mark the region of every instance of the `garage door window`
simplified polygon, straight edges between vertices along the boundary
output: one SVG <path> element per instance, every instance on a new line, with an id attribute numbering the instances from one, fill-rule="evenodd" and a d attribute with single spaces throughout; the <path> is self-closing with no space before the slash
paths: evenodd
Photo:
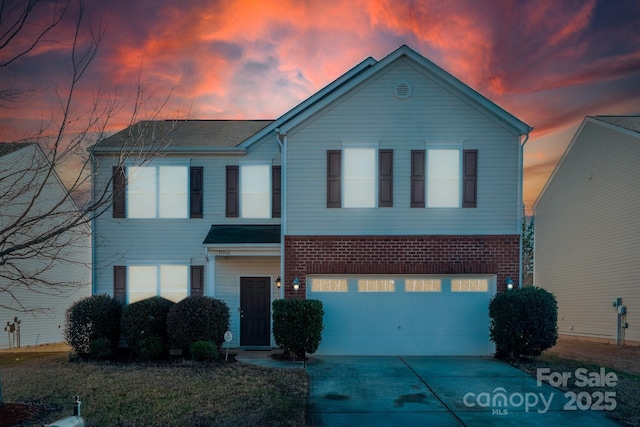
<path id="1" fill-rule="evenodd" d="M 451 292 L 488 292 L 489 288 L 489 279 L 453 279 L 451 282 Z"/>
<path id="2" fill-rule="evenodd" d="M 314 292 L 348 292 L 348 287 L 347 280 L 340 278 L 329 278 L 331 279 L 323 278 L 324 279 L 316 278 L 311 278 L 311 290 Z"/>
<path id="3" fill-rule="evenodd" d="M 405 279 L 405 292 L 441 292 L 441 279 Z"/>
<path id="4" fill-rule="evenodd" d="M 394 280 L 390 279 L 381 279 L 373 278 L 369 279 L 365 278 L 366 279 L 358 279 L 358 292 L 395 292 L 395 284 Z"/>

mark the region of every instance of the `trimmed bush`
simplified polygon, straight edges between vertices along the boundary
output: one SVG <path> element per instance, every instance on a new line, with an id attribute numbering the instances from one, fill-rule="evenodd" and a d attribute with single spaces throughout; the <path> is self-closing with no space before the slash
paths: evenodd
<path id="1" fill-rule="evenodd" d="M 219 352 L 218 348 L 210 341 L 198 341 L 191 344 L 189 348 L 192 359 L 198 361 L 210 361 L 219 358 Z"/>
<path id="2" fill-rule="evenodd" d="M 316 352 L 321 341 L 321 337 L 323 328 L 323 319 L 324 311 L 321 301 L 309 299 L 304 300 L 298 299 L 279 299 L 272 302 L 273 312 L 273 332 L 276 343 L 285 350 L 285 356 L 303 359 L 306 357 L 306 353 L 312 354 Z"/>
<path id="3" fill-rule="evenodd" d="M 167 317 L 167 329 L 171 348 L 178 348 L 187 353 L 191 344 L 200 341 L 212 341 L 218 348 L 224 340 L 224 333 L 229 329 L 229 310 L 227 305 L 222 301 L 206 296 L 189 296 L 171 307 Z"/>
<path id="4" fill-rule="evenodd" d="M 167 345 L 165 340 L 161 337 L 157 336 L 147 336 L 139 341 L 137 346 L 136 353 L 141 358 L 145 360 L 158 360 L 162 358 L 166 355 L 166 349 Z"/>
<path id="5" fill-rule="evenodd" d="M 92 359 L 99 360 L 104 360 L 112 358 L 114 354 L 113 349 L 112 343 L 108 339 L 104 338 L 98 338 L 90 343 L 89 348 L 89 354 Z"/>
<path id="6" fill-rule="evenodd" d="M 489 306 L 489 314 L 491 318 L 490 335 L 492 341 L 496 344 L 497 356 L 513 360 L 522 357 L 537 357 L 544 351 L 555 345 L 557 338 L 557 303 L 554 295 L 544 289 L 536 287 L 526 287 L 498 294 L 493 298 Z"/>
<path id="7" fill-rule="evenodd" d="M 91 343 L 99 339 L 105 339 L 110 349 L 116 348 L 120 335 L 120 321 L 122 310 L 120 303 L 108 295 L 96 295 L 79 300 L 69 307 L 66 312 L 65 339 L 75 352 L 84 357 L 91 355 Z M 97 348 L 105 345 L 104 341 L 100 344 L 94 344 Z"/>
<path id="8" fill-rule="evenodd" d="M 157 345 L 157 339 L 162 341 L 163 346 L 168 342 L 167 325 L 167 317 L 170 309 L 174 304 L 173 302 L 158 296 L 156 296 L 129 305 L 124 308 L 122 318 L 122 334 L 127 343 L 137 356 L 141 356 L 146 359 L 158 359 L 162 354 L 162 348 L 160 351 L 160 355 L 156 355 L 155 348 Z M 145 349 L 144 352 L 148 353 L 150 347 L 155 349 L 151 353 L 143 357 L 141 348 L 142 342 L 149 338 L 156 338 L 155 342 L 150 346 L 149 341 L 144 344 Z"/>

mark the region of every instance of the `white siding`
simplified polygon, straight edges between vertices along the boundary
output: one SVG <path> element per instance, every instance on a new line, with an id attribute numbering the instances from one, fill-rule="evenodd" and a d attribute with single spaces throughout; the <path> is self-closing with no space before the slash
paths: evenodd
<path id="1" fill-rule="evenodd" d="M 626 340 L 640 341 L 640 291 L 637 268 L 640 257 L 640 222 L 637 217 L 640 200 L 640 138 L 621 133 L 587 119 L 535 206 L 535 285 L 546 288 L 557 296 L 559 308 L 559 332 L 615 340 L 617 315 L 611 301 L 616 297 L 621 297 L 628 310 Z"/>
<path id="2" fill-rule="evenodd" d="M 64 340 L 65 312 L 72 303 L 79 299 L 90 295 L 91 235 L 87 225 L 74 228 L 47 242 L 36 257 L 29 257 L 14 261 L 18 268 L 27 275 L 35 275 L 53 286 L 44 286 L 37 281 L 29 281 L 30 289 L 24 284 L 8 279 L 0 270 L 0 297 L 5 307 L 0 307 L 0 323 L 4 335 L 0 339 L 0 349 L 9 347 L 8 335 L 4 331 L 4 326 L 17 316 L 20 321 L 21 346 L 60 342 Z M 36 164 L 45 161 L 43 154 L 34 145 L 0 158 L 0 192 L 3 196 L 3 204 L 0 214 L 0 229 L 9 224 L 26 210 L 44 179 L 43 169 L 37 169 Z M 29 228 L 24 227 L 10 239 L 17 243 L 30 239 L 58 226 L 79 213 L 72 202 L 66 200 L 44 220 L 38 222 Z M 49 211 L 65 197 L 66 190 L 56 176 L 52 175 L 44 185 L 43 190 L 27 217 L 31 218 Z M 16 196 L 9 204 L 7 189 L 12 186 Z"/>
<path id="3" fill-rule="evenodd" d="M 390 235 L 423 234 L 518 234 L 518 151 L 519 139 L 494 119 L 474 108 L 468 102 L 446 89 L 409 60 L 402 60 L 362 84 L 297 127 L 288 135 L 287 160 L 287 234 L 294 235 L 355 234 L 386 234 Z M 463 149 L 478 149 L 478 208 L 458 208 L 410 209 L 410 151 L 427 148 L 426 143 L 454 142 L 462 145 Z M 342 149 L 342 143 L 355 143 L 359 142 L 375 144 L 379 149 L 394 149 L 393 208 L 349 209 L 326 209 L 326 150 Z M 401 81 L 410 82 L 414 93 L 408 100 L 398 100 L 393 93 L 394 86 Z"/>

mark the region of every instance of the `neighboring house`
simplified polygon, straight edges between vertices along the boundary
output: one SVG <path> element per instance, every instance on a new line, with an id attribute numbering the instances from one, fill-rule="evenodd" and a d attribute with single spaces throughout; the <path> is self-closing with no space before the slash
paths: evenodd
<path id="1" fill-rule="evenodd" d="M 535 284 L 552 292 L 558 300 L 558 330 L 561 335 L 589 338 L 614 342 L 624 340 L 640 344 L 640 289 L 636 276 L 640 253 L 640 222 L 637 215 L 640 205 L 640 117 L 616 116 L 596 116 L 585 118 L 546 184 L 534 205 L 535 225 Z M 626 318 L 621 315 L 620 322 L 628 324 L 628 328 L 618 328 L 618 313 L 612 302 L 618 297 L 626 308 Z"/>
<path id="2" fill-rule="evenodd" d="M 3 254 L 11 247 L 17 247 L 38 237 L 76 217 L 79 213 L 75 204 L 67 195 L 67 190 L 55 172 L 46 177 L 51 165 L 38 144 L 18 144 L 0 143 L 0 349 L 14 345 L 13 338 L 4 329 L 8 323 L 15 324 L 17 341 L 17 323 L 14 318 L 19 320 L 21 346 L 60 342 L 64 341 L 65 311 L 73 302 L 91 294 L 91 244 L 90 227 L 86 224 L 74 228 L 42 243 L 34 243 L 19 250 Z"/>
<path id="3" fill-rule="evenodd" d="M 275 121 L 225 120 L 140 123 L 98 143 L 93 152 L 99 187 L 113 179 L 115 209 L 94 222 L 96 273 L 93 292 L 113 294 L 126 303 L 157 294 L 176 300 L 198 293 L 223 299 L 230 306 L 233 346 L 262 348 L 275 345 L 271 333 L 270 301 L 280 298 L 310 298 L 322 300 L 325 312 L 323 338 L 317 354 L 381 354 L 488 355 L 494 350 L 489 339 L 488 303 L 494 292 L 504 290 L 508 276 L 518 284 L 520 273 L 520 235 L 522 204 L 522 147 L 531 128 L 408 47 L 403 46 L 378 62 L 370 57 Z M 134 157 L 120 165 L 117 154 L 130 136 L 153 145 L 153 137 L 170 133 L 170 144 L 142 167 Z"/>

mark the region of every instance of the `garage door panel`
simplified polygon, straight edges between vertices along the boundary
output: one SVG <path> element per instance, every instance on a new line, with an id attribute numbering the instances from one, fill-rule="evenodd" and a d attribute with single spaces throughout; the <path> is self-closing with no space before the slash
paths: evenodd
<path id="1" fill-rule="evenodd" d="M 488 304 L 495 290 L 495 276 L 484 276 L 490 280 L 489 291 L 451 292 L 451 278 L 442 278 L 442 289 L 438 292 L 404 292 L 404 277 L 395 278 L 395 292 L 358 292 L 357 277 L 349 277 L 349 292 L 311 292 L 307 297 L 322 300 L 325 312 L 323 337 L 317 354 L 357 355 L 489 355 L 494 350 L 489 338 Z"/>

